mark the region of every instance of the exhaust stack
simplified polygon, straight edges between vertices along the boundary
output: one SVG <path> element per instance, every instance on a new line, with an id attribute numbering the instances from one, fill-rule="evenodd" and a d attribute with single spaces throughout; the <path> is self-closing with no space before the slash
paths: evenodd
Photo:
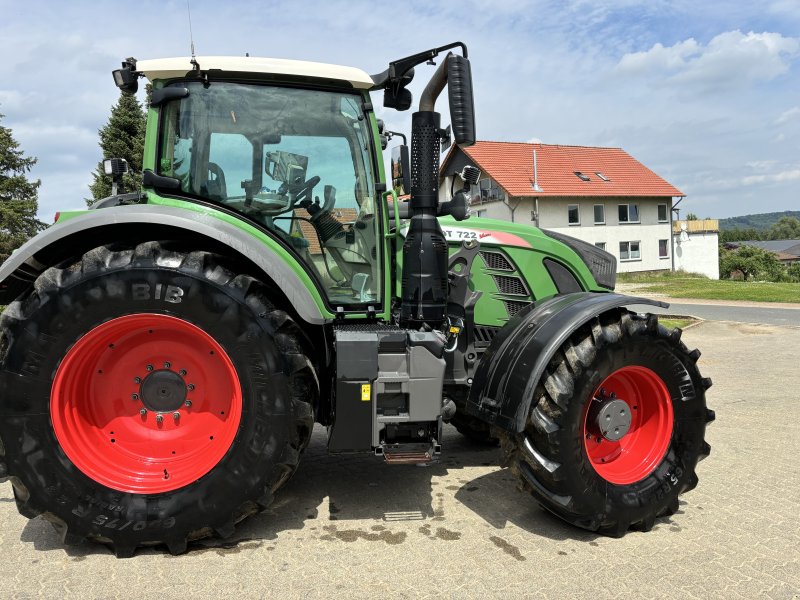
<path id="1" fill-rule="evenodd" d="M 439 158 L 442 135 L 440 114 L 434 111 L 435 102 L 444 87 L 449 84 L 450 108 L 454 136 L 456 144 L 471 145 L 475 141 L 474 112 L 469 61 L 464 57 L 449 53 L 442 62 L 422 93 L 419 111 L 412 115 L 410 225 L 403 248 L 403 264 L 401 322 L 414 329 L 425 323 L 436 328 L 445 321 L 448 296 L 448 244 L 437 218 L 439 211 Z"/>

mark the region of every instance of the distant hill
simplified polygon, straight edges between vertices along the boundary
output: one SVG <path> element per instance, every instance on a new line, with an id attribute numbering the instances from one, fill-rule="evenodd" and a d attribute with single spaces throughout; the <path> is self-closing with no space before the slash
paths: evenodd
<path id="1" fill-rule="evenodd" d="M 755 214 L 721 219 L 719 221 L 719 226 L 721 230 L 744 229 L 769 230 L 780 218 L 785 216 L 794 217 L 800 220 L 800 211 L 784 211 L 779 212 Z"/>

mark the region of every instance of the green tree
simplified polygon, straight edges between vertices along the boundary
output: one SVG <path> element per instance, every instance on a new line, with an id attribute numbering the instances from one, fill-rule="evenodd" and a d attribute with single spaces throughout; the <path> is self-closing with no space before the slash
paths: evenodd
<path id="1" fill-rule="evenodd" d="M 794 217 L 784 216 L 779 219 L 770 229 L 768 237 L 772 240 L 785 240 L 800 239 L 800 220 Z"/>
<path id="2" fill-rule="evenodd" d="M 26 177 L 38 160 L 34 157 L 26 157 L 14 138 L 10 129 L 0 125 L 0 262 L 4 261 L 16 248 L 46 226 L 36 218 L 38 206 L 38 189 L 41 184 L 40 180 L 32 181 Z M 5 116 L 0 113 L 0 120 Z"/>
<path id="3" fill-rule="evenodd" d="M 792 264 L 787 268 L 787 276 L 792 282 L 796 283 L 800 283 L 800 262 L 796 262 Z"/>
<path id="4" fill-rule="evenodd" d="M 691 221 L 698 220 L 698 218 L 696 214 L 694 213 L 688 213 L 686 217 L 687 222 L 688 221 Z"/>
<path id="5" fill-rule="evenodd" d="M 102 151 L 102 158 L 123 158 L 128 162 L 129 172 L 123 177 L 122 184 L 125 191 L 134 191 L 139 189 L 141 185 L 143 156 L 146 122 L 146 114 L 141 104 L 133 94 L 121 93 L 119 100 L 112 108 L 108 123 L 99 130 L 100 139 L 99 144 Z M 93 198 L 86 200 L 89 205 L 110 195 L 112 190 L 112 181 L 110 176 L 105 175 L 101 159 L 93 175 L 93 183 L 89 186 Z"/>
<path id="6" fill-rule="evenodd" d="M 727 242 L 760 240 L 764 239 L 764 232 L 751 228 L 744 229 L 736 228 L 732 229 L 719 231 L 719 241 L 723 243 Z"/>
<path id="7" fill-rule="evenodd" d="M 744 280 L 786 281 L 786 271 L 779 261 L 774 253 L 752 246 L 742 246 L 734 250 L 721 249 L 720 256 L 720 273 L 722 277 L 728 278 L 737 271 L 742 273 Z"/>

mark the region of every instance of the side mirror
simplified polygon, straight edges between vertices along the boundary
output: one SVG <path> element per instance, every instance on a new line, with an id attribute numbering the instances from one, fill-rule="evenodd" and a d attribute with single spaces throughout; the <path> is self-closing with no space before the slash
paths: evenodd
<path id="1" fill-rule="evenodd" d="M 462 56 L 453 54 L 448 57 L 448 73 L 447 77 L 451 122 L 454 139 L 456 144 L 464 146 L 470 146 L 476 142 L 473 92 L 470 63 L 468 59 Z"/>
<path id="2" fill-rule="evenodd" d="M 471 213 L 470 210 L 469 197 L 462 191 L 458 191 L 453 197 L 452 201 L 440 203 L 437 217 L 440 216 L 450 215 L 457 221 L 462 221 L 469 218 Z"/>
<path id="3" fill-rule="evenodd" d="M 409 149 L 407 145 L 403 144 L 392 149 L 391 165 L 392 185 L 398 196 L 407 195 L 411 190 L 411 174 L 409 154 Z"/>

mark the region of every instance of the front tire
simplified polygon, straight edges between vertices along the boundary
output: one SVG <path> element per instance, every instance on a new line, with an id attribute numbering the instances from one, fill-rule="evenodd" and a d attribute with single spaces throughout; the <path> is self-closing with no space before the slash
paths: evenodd
<path id="1" fill-rule="evenodd" d="M 219 256 L 149 241 L 134 248 L 99 247 L 73 264 L 43 272 L 28 295 L 11 304 L 0 320 L 0 377 L 3 389 L 0 440 L 6 453 L 2 460 L 10 478 L 20 513 L 30 518 L 41 515 L 54 523 L 68 544 L 88 538 L 111 544 L 118 556 L 130 556 L 138 546 L 165 543 L 173 554 L 185 551 L 188 541 L 214 534 L 228 537 L 239 520 L 268 506 L 275 491 L 292 475 L 310 435 L 318 387 L 313 366 L 302 348 L 300 331 L 288 315 L 270 304 L 265 286 L 248 275 L 236 275 Z"/>
<path id="2" fill-rule="evenodd" d="M 578 330 L 557 352 L 537 386 L 524 432 L 516 435 L 504 433 L 502 440 L 506 463 L 543 507 L 574 525 L 618 538 L 630 528 L 650 530 L 658 517 L 674 514 L 678 508 L 678 495 L 697 486 L 696 464 L 711 451 L 704 439 L 705 425 L 715 417 L 706 407 L 705 392 L 712 382 L 701 377 L 696 365 L 699 351 L 690 352 L 680 341 L 680 329 L 670 331 L 659 325 L 656 315 L 640 316 L 624 311 L 605 314 Z"/>

